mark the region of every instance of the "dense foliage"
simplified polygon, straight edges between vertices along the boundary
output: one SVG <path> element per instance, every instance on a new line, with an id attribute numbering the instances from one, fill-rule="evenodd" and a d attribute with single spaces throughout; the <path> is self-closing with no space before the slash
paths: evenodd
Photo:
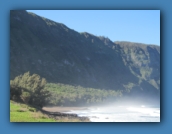
<path id="1" fill-rule="evenodd" d="M 39 75 L 35 74 L 32 75 L 28 72 L 24 74 L 16 77 L 15 79 L 10 81 L 10 99 L 13 100 L 23 102 L 27 104 L 33 105 L 41 107 L 46 106 L 44 105 L 51 106 L 83 106 L 98 105 L 107 104 L 108 102 L 112 102 L 120 100 L 120 99 L 123 95 L 127 95 L 129 93 L 136 95 L 137 91 L 137 86 L 132 83 L 127 83 L 129 84 L 125 85 L 126 90 L 110 90 L 90 88 L 86 88 L 79 86 L 74 86 L 65 84 L 55 83 L 46 83 L 46 81 L 43 77 L 42 80 Z M 148 91 L 149 88 L 145 87 L 148 90 L 143 90 L 146 92 L 142 92 L 142 97 L 146 97 L 147 92 L 150 92 L 151 97 L 158 97 L 159 95 L 160 94 L 156 94 L 152 89 L 152 91 Z"/>
<path id="2" fill-rule="evenodd" d="M 48 105 L 68 106 L 79 106 L 92 105 L 96 104 L 96 105 L 105 103 L 110 101 L 114 101 L 118 98 L 122 96 L 122 92 L 120 90 L 116 91 L 112 90 L 103 90 L 91 88 L 84 88 L 80 86 L 73 86 L 69 85 L 59 84 L 48 83 L 47 85 L 46 83 L 45 89 L 49 91 L 52 95 L 49 99 L 49 101 Z"/>
<path id="3" fill-rule="evenodd" d="M 48 91 L 44 89 L 46 82 L 45 78 L 43 78 L 41 79 L 39 75 L 36 74 L 30 75 L 30 73 L 28 72 L 24 74 L 16 77 L 15 79 L 10 81 L 10 98 L 11 100 L 20 101 L 33 105 L 35 105 L 41 107 L 48 101 L 46 100 L 50 95 L 49 91 Z"/>
<path id="4" fill-rule="evenodd" d="M 30 73 L 28 72 L 24 74 L 16 77 L 15 79 L 10 81 L 10 98 L 11 100 L 20 101 L 33 105 L 41 107 L 45 105 L 62 106 L 78 106 L 87 105 L 100 104 L 114 100 L 113 101 L 122 96 L 122 92 L 119 90 L 120 91 L 108 90 L 104 90 L 89 88 L 84 88 L 80 86 L 74 86 L 61 84 L 47 83 L 46 85 L 46 81 L 43 77 L 42 80 L 39 75 L 36 74 L 30 75 Z"/>

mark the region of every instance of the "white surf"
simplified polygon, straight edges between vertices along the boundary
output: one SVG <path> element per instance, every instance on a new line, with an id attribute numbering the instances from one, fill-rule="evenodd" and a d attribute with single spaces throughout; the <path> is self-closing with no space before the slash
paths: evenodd
<path id="1" fill-rule="evenodd" d="M 123 105 L 119 106 L 97 107 L 88 107 L 88 109 L 84 110 L 73 110 L 69 112 L 65 112 L 68 113 L 74 113 L 81 117 L 87 117 L 89 118 L 91 122 L 160 122 L 160 109 L 159 107 L 142 105 L 138 106 L 122 106 Z"/>

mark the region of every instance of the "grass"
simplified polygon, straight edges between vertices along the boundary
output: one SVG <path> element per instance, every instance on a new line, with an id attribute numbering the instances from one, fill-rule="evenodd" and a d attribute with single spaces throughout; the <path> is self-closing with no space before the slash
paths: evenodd
<path id="1" fill-rule="evenodd" d="M 82 120 L 76 117 L 75 119 L 75 117 L 71 118 L 65 117 L 57 117 L 56 119 L 52 118 L 51 119 L 48 115 L 44 114 L 36 109 L 36 108 L 29 106 L 25 104 L 18 103 L 10 100 L 10 122 L 89 122 L 89 120 L 85 119 L 87 120 Z"/>
<path id="2" fill-rule="evenodd" d="M 47 115 L 43 114 L 35 109 L 35 108 L 29 106 L 25 104 L 17 103 L 13 101 L 10 101 L 10 122 L 56 122 L 56 120 L 48 117 Z"/>

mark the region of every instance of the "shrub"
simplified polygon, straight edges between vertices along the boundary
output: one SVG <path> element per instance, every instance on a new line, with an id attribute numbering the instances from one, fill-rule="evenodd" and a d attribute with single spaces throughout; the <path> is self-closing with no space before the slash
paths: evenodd
<path id="1" fill-rule="evenodd" d="M 24 74 L 19 76 L 15 77 L 15 79 L 10 81 L 10 99 L 24 102 L 29 104 L 34 105 L 41 107 L 45 104 L 46 98 L 50 96 L 50 92 L 44 89 L 46 83 L 46 79 L 44 78 L 41 79 L 39 75 L 36 74 L 30 75 L 30 73 L 28 72 Z"/>

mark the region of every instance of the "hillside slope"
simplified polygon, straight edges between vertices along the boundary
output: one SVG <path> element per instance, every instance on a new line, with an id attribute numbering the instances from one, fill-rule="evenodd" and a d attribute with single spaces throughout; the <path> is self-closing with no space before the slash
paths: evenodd
<path id="1" fill-rule="evenodd" d="M 13 78 L 28 71 L 38 74 L 42 77 L 46 78 L 48 82 L 55 83 L 60 83 L 72 85 L 79 85 L 85 87 L 89 87 L 103 89 L 123 90 L 127 93 L 143 95 L 159 96 L 160 90 L 160 47 L 158 46 L 127 42 L 112 42 L 109 38 L 95 36 L 89 33 L 79 33 L 69 28 L 63 24 L 47 19 L 25 11 L 11 11 L 10 16 L 10 79 L 15 79 Z"/>

